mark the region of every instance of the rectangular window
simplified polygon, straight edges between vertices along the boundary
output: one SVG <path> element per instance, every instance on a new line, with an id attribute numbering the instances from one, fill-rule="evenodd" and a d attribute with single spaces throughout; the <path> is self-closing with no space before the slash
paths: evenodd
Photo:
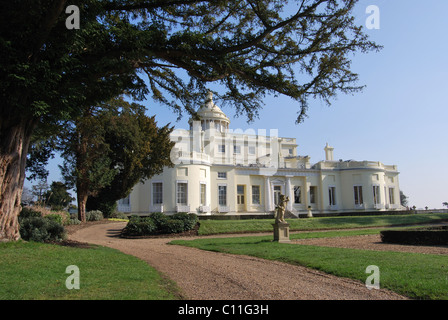
<path id="1" fill-rule="evenodd" d="M 255 150 L 256 152 L 255 146 L 249 146 L 248 149 L 248 153 L 251 155 L 255 155 Z"/>
<path id="2" fill-rule="evenodd" d="M 252 204 L 257 204 L 257 205 L 261 204 L 260 195 L 260 186 L 256 185 L 253 185 L 252 188 Z"/>
<path id="3" fill-rule="evenodd" d="M 226 179 L 227 177 L 227 172 L 218 172 L 218 179 Z"/>
<path id="4" fill-rule="evenodd" d="M 362 190 L 362 186 L 354 186 L 354 195 L 355 205 L 362 205 L 363 203 L 363 197 Z"/>
<path id="5" fill-rule="evenodd" d="M 225 145 L 218 145 L 218 152 L 223 153 L 225 153 Z"/>
<path id="6" fill-rule="evenodd" d="M 177 183 L 177 204 L 180 205 L 187 205 L 187 192 L 188 190 L 187 183 Z"/>
<path id="7" fill-rule="evenodd" d="M 317 187 L 315 186 L 310 186 L 310 202 L 311 204 L 315 204 L 317 199 Z"/>
<path id="8" fill-rule="evenodd" d="M 279 202 L 281 191 L 281 186 L 274 186 L 274 203 L 276 206 L 280 203 Z"/>
<path id="9" fill-rule="evenodd" d="M 241 146 L 239 145 L 234 145 L 234 154 L 241 154 Z"/>
<path id="10" fill-rule="evenodd" d="M 389 203 L 391 204 L 395 204 L 394 188 L 389 188 Z"/>
<path id="11" fill-rule="evenodd" d="M 294 203 L 296 204 L 300 204 L 301 202 L 301 187 L 299 186 L 295 186 L 294 189 Z"/>
<path id="12" fill-rule="evenodd" d="M 162 204 L 163 202 L 163 184 L 160 182 L 156 183 L 154 183 L 152 184 L 153 202 L 154 206 L 156 204 Z"/>
<path id="13" fill-rule="evenodd" d="M 226 206 L 227 204 L 227 186 L 223 185 L 219 185 L 221 186 L 218 186 L 218 202 L 220 206 Z"/>
<path id="14" fill-rule="evenodd" d="M 335 188 L 334 186 L 330 186 L 329 189 L 329 204 L 330 206 L 334 206 L 336 205 L 336 201 Z"/>
<path id="15" fill-rule="evenodd" d="M 206 204 L 206 184 L 202 183 L 200 185 L 200 204 L 201 206 L 205 206 Z"/>
<path id="16" fill-rule="evenodd" d="M 378 204 L 380 203 L 379 186 L 373 186 L 373 194 L 374 204 Z"/>
<path id="17" fill-rule="evenodd" d="M 244 205 L 245 203 L 245 186 L 243 185 L 237 185 L 237 204 L 240 205 Z"/>
<path id="18" fill-rule="evenodd" d="M 125 198 L 120 199 L 118 203 L 121 205 L 130 205 L 130 195 Z"/>

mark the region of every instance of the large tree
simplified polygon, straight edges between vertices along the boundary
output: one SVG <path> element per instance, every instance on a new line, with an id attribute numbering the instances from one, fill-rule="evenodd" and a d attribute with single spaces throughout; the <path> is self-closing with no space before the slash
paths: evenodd
<path id="1" fill-rule="evenodd" d="M 87 113 L 65 124 L 59 135 L 57 148 L 61 150 L 64 161 L 62 172 L 66 182 L 75 188 L 77 193 L 79 221 L 86 222 L 86 205 L 89 197 L 98 199 L 109 205 L 126 196 L 130 193 L 131 189 L 138 181 L 150 178 L 155 174 L 161 173 L 164 166 L 171 166 L 170 154 L 173 144 L 170 140 L 172 129 L 167 126 L 159 128 L 154 117 L 146 117 L 144 106 L 134 103 L 129 103 L 120 98 L 116 98 L 104 103 L 86 109 Z"/>
<path id="2" fill-rule="evenodd" d="M 337 92 L 352 93 L 362 88 L 356 83 L 359 77 L 350 70 L 350 53 L 378 49 L 354 23 L 352 12 L 357 0 L 298 0 L 294 1 L 262 0 L 73 0 L 68 4 L 80 7 L 80 30 L 67 30 L 66 0 L 11 0 L 1 2 L 0 7 L 3 17 L 0 21 L 0 90 L 2 105 L 0 112 L 0 239 L 14 240 L 19 238 L 17 218 L 25 173 L 26 158 L 32 133 L 37 126 L 48 126 L 62 120 L 79 116 L 85 106 L 91 106 L 125 92 L 141 99 L 145 93 L 150 93 L 153 99 L 169 106 L 181 116 L 182 109 L 194 114 L 195 108 L 207 91 L 207 83 L 221 84 L 217 97 L 234 106 L 238 114 L 245 114 L 249 120 L 254 120 L 266 94 L 280 94 L 288 96 L 297 101 L 298 123 L 305 117 L 309 98 L 319 98 L 328 102 Z"/>
<path id="3" fill-rule="evenodd" d="M 66 184 L 76 189 L 78 206 L 78 219 L 84 223 L 86 220 L 86 205 L 88 196 L 96 193 L 101 189 L 110 184 L 116 173 L 115 168 L 111 167 L 111 150 L 109 144 L 105 141 L 104 116 L 103 118 L 104 110 L 98 106 L 93 106 L 85 109 L 85 113 L 71 121 L 66 122 L 59 135 L 59 147 L 62 151 L 62 155 L 64 161 L 61 167 L 63 176 Z"/>
<path id="4" fill-rule="evenodd" d="M 57 181 L 53 181 L 51 185 L 49 190 L 45 193 L 45 204 L 51 206 L 51 210 L 61 210 L 66 208 L 70 205 L 71 201 L 76 200 L 72 196 L 68 190 L 67 186 L 63 182 Z"/>
<path id="5" fill-rule="evenodd" d="M 109 101 L 103 108 L 104 112 L 102 124 L 104 131 L 104 140 L 108 145 L 111 151 L 110 156 L 110 168 L 115 170 L 115 174 L 110 184 L 101 189 L 94 195 L 89 196 L 87 204 L 87 210 L 100 210 L 106 215 L 112 213 L 117 201 L 128 196 L 135 184 L 150 178 L 156 174 L 162 173 L 164 167 L 173 165 L 170 158 L 172 148 L 175 144 L 170 139 L 170 135 L 173 129 L 166 125 L 158 128 L 155 118 L 146 116 L 144 106 L 134 103 L 128 103 L 121 98 Z"/>

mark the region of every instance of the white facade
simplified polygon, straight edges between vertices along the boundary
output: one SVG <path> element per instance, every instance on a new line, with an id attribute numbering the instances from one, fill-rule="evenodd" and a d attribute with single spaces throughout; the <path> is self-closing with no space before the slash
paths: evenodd
<path id="1" fill-rule="evenodd" d="M 229 129 L 230 120 L 213 102 L 211 93 L 205 103 L 197 112 L 200 121 L 190 121 L 190 130 L 175 130 L 170 138 L 177 143 L 170 154 L 174 167 L 165 169 L 163 173 L 135 186 L 128 199 L 119 200 L 119 210 L 129 213 L 145 215 L 151 212 L 163 212 L 169 214 L 177 212 L 189 212 L 201 215 L 220 214 L 271 214 L 274 210 L 280 193 L 290 197 L 287 208 L 293 215 L 306 214 L 310 208 L 313 214 L 355 211 L 368 211 L 401 210 L 397 167 L 393 165 L 385 165 L 377 161 L 333 161 L 333 147 L 325 146 L 325 160 L 312 165 L 309 157 L 297 155 L 296 138 L 280 138 L 275 130 L 249 130 L 245 132 Z"/>

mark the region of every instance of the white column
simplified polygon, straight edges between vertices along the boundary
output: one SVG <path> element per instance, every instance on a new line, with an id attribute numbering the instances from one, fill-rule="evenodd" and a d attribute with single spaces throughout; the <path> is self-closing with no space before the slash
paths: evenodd
<path id="1" fill-rule="evenodd" d="M 287 204 L 287 210 L 292 211 L 292 204 L 294 200 L 292 195 L 291 194 L 291 186 L 290 177 L 286 177 L 286 192 L 285 192 L 287 197 L 289 198 L 289 202 Z"/>
<path id="2" fill-rule="evenodd" d="M 265 177 L 265 211 L 268 212 L 272 211 L 271 209 L 271 205 L 272 201 L 270 189 L 271 189 L 270 183 L 270 179 L 269 177 Z"/>

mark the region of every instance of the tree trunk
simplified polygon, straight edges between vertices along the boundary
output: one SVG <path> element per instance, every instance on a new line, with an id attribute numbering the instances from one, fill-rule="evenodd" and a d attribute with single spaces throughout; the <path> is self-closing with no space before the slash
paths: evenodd
<path id="1" fill-rule="evenodd" d="M 86 221 L 86 205 L 88 197 L 88 192 L 85 191 L 84 188 L 77 187 L 77 191 L 78 211 L 78 219 L 83 223 L 87 222 Z"/>
<path id="2" fill-rule="evenodd" d="M 20 239 L 18 216 L 21 210 L 21 200 L 25 176 L 26 160 L 32 133 L 35 125 L 33 119 L 22 119 L 14 121 L 6 117 L 0 120 L 0 241 L 15 241 Z"/>

